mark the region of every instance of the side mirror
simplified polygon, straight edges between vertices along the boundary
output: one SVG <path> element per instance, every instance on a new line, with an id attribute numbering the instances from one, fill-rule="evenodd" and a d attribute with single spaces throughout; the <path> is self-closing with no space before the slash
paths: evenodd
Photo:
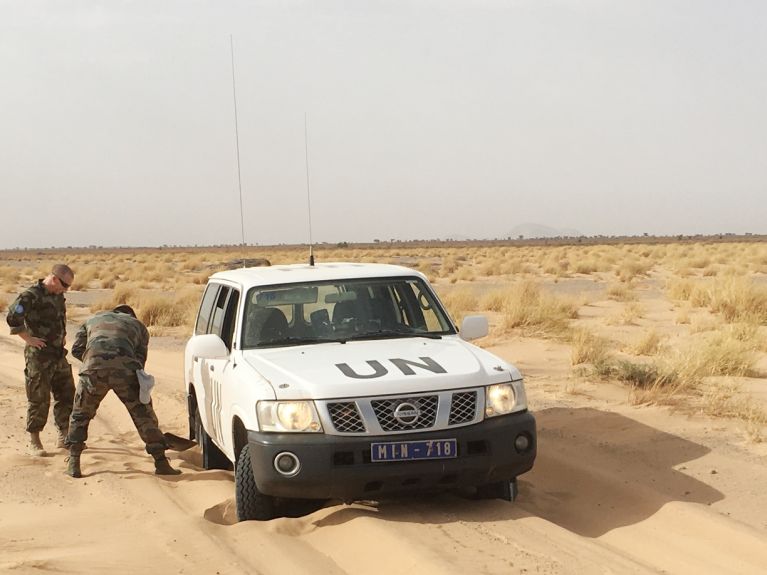
<path id="1" fill-rule="evenodd" d="M 225 359 L 229 357 L 230 353 L 222 339 L 217 334 L 205 334 L 194 336 L 190 339 L 187 348 L 187 352 L 192 359 L 197 358 L 212 360 L 221 359 Z"/>
<path id="2" fill-rule="evenodd" d="M 466 341 L 470 341 L 476 339 L 486 336 L 489 332 L 489 326 L 487 318 L 481 315 L 473 315 L 471 316 L 466 316 L 463 320 L 460 329 L 460 337 Z"/>

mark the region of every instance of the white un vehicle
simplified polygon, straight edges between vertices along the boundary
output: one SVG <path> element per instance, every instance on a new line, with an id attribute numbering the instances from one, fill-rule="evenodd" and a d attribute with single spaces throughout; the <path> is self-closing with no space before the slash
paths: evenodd
<path id="1" fill-rule="evenodd" d="M 203 296 L 193 335 L 186 346 L 184 373 L 188 398 L 190 434 L 201 446 L 205 469 L 234 467 L 237 515 L 240 520 L 267 520 L 279 515 L 282 503 L 296 499 L 374 500 L 415 491 L 475 487 L 479 497 L 514 499 L 517 476 L 531 469 L 536 455 L 536 420 L 528 411 L 522 378 L 517 368 L 466 341 L 488 334 L 487 320 L 481 316 L 465 317 L 459 333 L 423 274 L 409 268 L 379 264 L 327 263 L 314 265 L 285 265 L 222 271 L 211 276 Z"/>

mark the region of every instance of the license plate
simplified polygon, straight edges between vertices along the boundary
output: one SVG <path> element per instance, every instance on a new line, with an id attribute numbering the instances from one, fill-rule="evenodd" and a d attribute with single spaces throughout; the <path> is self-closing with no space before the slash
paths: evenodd
<path id="1" fill-rule="evenodd" d="M 371 443 L 371 461 L 376 462 L 453 458 L 457 457 L 457 439 L 441 439 L 439 440 L 430 440 L 395 442 Z"/>

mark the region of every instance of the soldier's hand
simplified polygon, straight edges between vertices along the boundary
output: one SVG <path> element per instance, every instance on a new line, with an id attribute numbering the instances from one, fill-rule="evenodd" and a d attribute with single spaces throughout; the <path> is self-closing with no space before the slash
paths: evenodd
<path id="1" fill-rule="evenodd" d="M 29 335 L 23 338 L 28 345 L 35 348 L 40 349 L 46 347 L 46 343 L 43 339 Z"/>

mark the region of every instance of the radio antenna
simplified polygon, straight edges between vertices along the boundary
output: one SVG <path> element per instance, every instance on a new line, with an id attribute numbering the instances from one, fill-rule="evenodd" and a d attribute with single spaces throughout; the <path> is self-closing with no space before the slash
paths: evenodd
<path id="1" fill-rule="evenodd" d="M 241 236 L 242 246 L 245 246 L 244 218 L 243 213 L 242 188 L 241 181 L 240 158 L 238 124 L 237 101 L 236 93 L 235 66 L 233 40 L 232 34 L 230 34 L 230 49 L 231 57 L 232 79 L 232 88 L 234 108 L 235 137 L 236 153 L 237 178 L 239 193 L 239 202 L 241 226 Z"/>
<path id="2" fill-rule="evenodd" d="M 309 240 L 309 265 L 314 266 L 313 244 L 312 237 L 312 224 L 311 211 L 310 190 L 308 144 L 308 129 L 307 114 L 305 111 L 305 152 L 306 180 L 307 196 L 308 218 Z"/>

